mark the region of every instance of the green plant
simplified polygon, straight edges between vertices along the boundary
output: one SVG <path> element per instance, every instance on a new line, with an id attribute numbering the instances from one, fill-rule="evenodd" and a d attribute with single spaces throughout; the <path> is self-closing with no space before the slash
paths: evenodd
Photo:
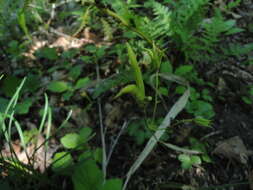
<path id="1" fill-rule="evenodd" d="M 252 97 L 253 99 L 253 87 L 251 86 L 249 87 L 248 88 L 247 94 L 241 97 L 241 99 L 242 99 L 244 103 L 248 104 L 252 104 L 253 102 Z"/>
<path id="2" fill-rule="evenodd" d="M 181 167 L 184 169 L 189 169 L 194 165 L 199 165 L 201 164 L 201 160 L 199 156 L 195 155 L 180 154 L 178 157 L 178 160 L 181 161 Z"/>
<path id="3" fill-rule="evenodd" d="M 189 139 L 190 143 L 190 149 L 193 150 L 200 152 L 200 154 L 198 155 L 180 154 L 178 157 L 178 159 L 181 163 L 182 170 L 183 169 L 189 169 L 193 166 L 199 165 L 202 164 L 202 160 L 203 161 L 207 163 L 211 163 L 212 162 L 210 156 L 209 158 L 208 153 L 206 147 L 207 145 L 203 142 L 201 142 L 194 138 L 191 138 Z"/>
<path id="4" fill-rule="evenodd" d="M 47 89 L 52 92 L 57 93 L 63 93 L 62 96 L 64 100 L 69 100 L 73 95 L 75 91 L 85 87 L 86 86 L 90 83 L 90 79 L 87 77 L 83 77 L 85 78 L 79 78 L 76 82 L 75 84 L 64 82 L 66 81 L 53 81 L 49 83 Z"/>
<path id="5" fill-rule="evenodd" d="M 134 121 L 128 126 L 127 133 L 131 136 L 132 136 L 136 143 L 139 145 L 143 144 L 146 141 L 144 140 L 148 140 L 153 134 L 153 132 L 157 130 L 157 125 L 158 127 L 161 122 L 161 119 L 155 120 L 157 121 L 152 121 L 152 120 L 148 118 L 149 119 L 140 119 L 136 121 Z"/>
<path id="6" fill-rule="evenodd" d="M 1 104 L 0 109 L 0 111 L 4 111 L 8 105 L 9 99 L 10 98 L 14 95 L 17 87 L 21 84 L 22 80 L 14 75 L 5 75 L 1 81 L 1 86 L 2 94 L 0 100 Z M 39 75 L 32 74 L 28 74 L 26 78 L 26 82 L 20 92 L 20 95 L 22 95 L 26 92 L 31 93 L 35 93 L 36 90 L 41 86 L 40 82 Z M 37 99 L 36 97 L 28 97 L 24 100 L 19 100 L 17 103 L 16 107 L 15 114 L 27 114 L 33 104 Z"/>
<path id="7" fill-rule="evenodd" d="M 112 179 L 104 180 L 103 173 L 96 163 L 102 163 L 102 149 L 97 149 L 93 150 L 88 146 L 88 142 L 92 137 L 92 132 L 91 128 L 84 127 L 77 133 L 69 133 L 62 137 L 60 140 L 62 144 L 68 151 L 59 152 L 55 155 L 53 159 L 52 168 L 55 172 L 65 174 L 63 175 L 71 176 L 74 186 L 74 190 L 111 190 L 109 189 L 122 190 L 122 180 L 116 178 Z M 71 156 L 71 152 L 76 150 L 81 151 L 77 159 L 77 163 L 74 162 L 74 158 Z"/>
<path id="8" fill-rule="evenodd" d="M 211 119 L 215 114 L 212 103 L 213 101 L 212 97 L 208 88 L 204 88 L 201 92 L 198 92 L 195 88 L 191 87 L 190 90 L 191 91 L 190 100 L 187 105 L 186 108 L 187 112 L 192 114 L 196 117 L 203 117 L 207 119 Z M 207 84 L 204 80 L 198 77 L 198 74 L 192 65 L 182 65 L 177 68 L 174 73 L 177 75 L 184 77 L 190 81 L 191 81 L 197 85 L 202 85 L 202 86 Z M 181 94 L 187 89 L 183 86 L 178 86 L 176 87 L 175 92 L 177 94 Z"/>
<path id="9" fill-rule="evenodd" d="M 132 71 L 134 74 L 135 80 L 135 84 L 128 85 L 121 89 L 120 92 L 114 97 L 117 98 L 122 95 L 128 93 L 132 94 L 140 105 L 144 105 L 146 100 L 151 100 L 151 97 L 147 97 L 145 94 L 145 90 L 144 83 L 141 70 L 136 59 L 136 56 L 131 47 L 127 42 L 127 48 L 128 52 L 129 60 L 132 70 Z"/>
<path id="10" fill-rule="evenodd" d="M 27 183 L 21 188 L 28 189 L 31 181 L 41 178 L 40 184 L 47 183 L 47 179 L 36 170 L 34 166 L 35 163 L 34 156 L 37 150 L 38 142 L 38 135 L 42 134 L 42 131 L 45 126 L 46 119 L 47 117 L 47 126 L 46 139 L 44 143 L 39 146 L 45 146 L 47 149 L 47 142 L 50 135 L 51 121 L 50 123 L 51 114 L 50 109 L 49 111 L 47 96 L 45 96 L 45 102 L 46 100 L 42 121 L 41 119 L 39 130 L 34 134 L 37 136 L 35 144 L 35 150 L 29 155 L 27 151 L 27 137 L 28 137 L 22 129 L 18 121 L 14 117 L 15 110 L 17 103 L 18 98 L 20 94 L 21 89 L 25 82 L 25 78 L 18 87 L 16 91 L 9 102 L 4 112 L 0 112 L 0 135 L 5 137 L 5 140 L 10 150 L 11 157 L 4 156 L 1 151 L 0 158 L 1 161 L 0 164 L 5 166 L 4 168 L 8 175 L 6 182 L 12 184 L 14 188 L 18 188 L 22 182 L 27 181 Z M 13 147 L 12 141 L 12 137 L 14 129 L 15 128 L 20 140 L 21 147 L 24 149 L 28 163 L 23 163 L 19 159 Z M 14 184 L 10 182 L 14 179 L 12 178 L 16 178 Z"/>

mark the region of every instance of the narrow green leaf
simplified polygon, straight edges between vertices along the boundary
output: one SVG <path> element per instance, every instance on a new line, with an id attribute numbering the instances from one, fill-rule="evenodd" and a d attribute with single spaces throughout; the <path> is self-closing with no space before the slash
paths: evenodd
<path id="1" fill-rule="evenodd" d="M 145 97 L 145 90 L 142 74 L 136 58 L 136 56 L 130 45 L 127 42 L 126 46 L 127 45 L 128 54 L 130 61 L 131 66 L 133 70 L 136 84 L 139 89 L 139 90 L 141 94 L 141 96 Z"/>

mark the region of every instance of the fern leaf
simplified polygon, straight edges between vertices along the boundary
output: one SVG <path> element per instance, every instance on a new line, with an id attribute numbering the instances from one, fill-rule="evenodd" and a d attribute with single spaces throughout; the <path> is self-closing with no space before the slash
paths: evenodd
<path id="1" fill-rule="evenodd" d="M 113 30 L 109 23 L 105 20 L 103 19 L 101 19 L 102 24 L 103 28 L 104 36 L 106 37 L 104 37 L 106 41 L 111 41 L 113 38 Z"/>

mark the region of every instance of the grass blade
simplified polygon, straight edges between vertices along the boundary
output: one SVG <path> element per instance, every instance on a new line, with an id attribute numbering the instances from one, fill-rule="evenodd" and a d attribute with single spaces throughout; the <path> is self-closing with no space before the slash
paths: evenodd
<path id="1" fill-rule="evenodd" d="M 123 190 L 125 190 L 128 182 L 131 177 L 134 173 L 139 167 L 145 159 L 153 149 L 155 145 L 156 145 L 158 141 L 164 133 L 167 127 L 169 127 L 171 123 L 171 120 L 175 118 L 183 109 L 186 105 L 187 102 L 190 95 L 190 92 L 189 85 L 187 85 L 188 87 L 186 91 L 185 92 L 173 106 L 155 133 L 150 139 L 143 150 L 129 170 L 123 187 Z"/>

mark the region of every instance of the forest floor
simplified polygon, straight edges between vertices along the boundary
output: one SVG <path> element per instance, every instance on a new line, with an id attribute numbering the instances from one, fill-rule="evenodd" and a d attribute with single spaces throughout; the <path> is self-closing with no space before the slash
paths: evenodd
<path id="1" fill-rule="evenodd" d="M 200 63 L 197 67 L 199 77 L 217 84 L 212 89 L 213 106 L 215 114 L 210 127 L 197 127 L 191 123 L 183 123 L 170 128 L 168 142 L 181 147 L 190 147 L 190 139 L 196 139 L 204 144 L 211 160 L 192 167 L 184 171 L 178 158 L 179 153 L 159 144 L 151 153 L 132 177 L 129 183 L 128 189 L 148 190 L 199 189 L 225 189 L 234 190 L 238 189 L 253 190 L 253 106 L 243 103 L 241 97 L 244 92 L 244 86 L 253 84 L 253 70 L 251 66 L 243 66 L 239 63 L 244 61 L 244 57 L 234 58 L 210 65 Z M 67 129 L 62 131 L 54 137 L 55 146 L 61 146 L 58 138 L 69 131 L 74 131 L 80 126 L 93 126 L 95 133 L 100 134 L 99 126 L 101 117 L 104 125 L 108 126 L 106 142 L 108 146 L 117 135 L 124 122 L 137 121 L 152 115 L 152 108 L 147 107 L 145 111 L 139 109 L 136 102 L 132 97 L 127 95 L 115 100 L 115 89 L 111 89 L 97 99 L 91 101 L 85 96 L 73 95 L 70 101 L 64 101 L 60 95 L 52 93 L 49 97 L 49 103 L 53 106 L 54 116 L 54 125 L 57 126 L 67 114 L 69 110 L 74 110 Z M 99 34 L 87 30 L 83 35 L 83 41 L 73 45 L 62 36 L 52 35 L 39 36 L 37 40 L 37 46 L 32 47 L 26 54 L 28 60 L 20 66 L 13 63 L 1 68 L 7 73 L 11 73 L 16 69 L 16 76 L 21 76 L 28 71 L 32 73 L 34 68 L 38 66 L 44 73 L 42 83 L 47 84 L 51 78 L 55 80 L 67 78 L 67 71 L 63 69 L 51 68 L 43 57 L 39 59 L 32 57 L 35 49 L 40 49 L 44 41 L 51 41 L 51 47 L 61 47 L 62 54 L 64 48 L 80 47 L 90 43 L 98 45 L 105 42 L 101 41 Z M 109 177 L 124 178 L 129 168 L 136 159 L 147 141 L 144 137 L 144 143 L 139 144 L 124 131 L 117 144 L 108 167 Z M 25 126 L 37 125 L 39 120 L 37 112 L 39 108 L 44 107 L 42 98 L 30 108 L 30 114 L 18 115 L 16 119 L 20 121 Z M 253 3 L 248 6 L 239 6 L 235 12 L 239 15 L 238 24 L 242 28 L 253 20 Z M 252 32 L 245 32 L 233 35 L 223 40 L 223 43 L 233 42 L 246 43 L 253 43 Z M 101 79 L 110 78 L 114 74 L 114 69 L 119 63 L 115 60 L 111 60 L 112 64 L 99 67 Z M 91 64 L 85 67 L 84 75 L 96 78 L 98 73 L 95 66 Z M 163 118 L 167 115 L 167 110 L 159 104 L 157 113 L 157 117 Z M 81 51 L 70 60 L 77 66 L 83 64 L 79 62 L 83 52 Z M 172 124 L 183 119 L 191 118 L 187 112 L 183 110 Z M 168 109 L 174 104 L 177 96 L 173 95 L 165 100 Z M 90 146 L 96 147 L 101 146 L 99 135 L 90 141 Z M 41 97 L 46 89 L 38 89 L 34 96 Z M 90 88 L 86 89 L 89 97 L 89 92 L 96 84 L 91 84 Z M 20 148 L 20 141 L 16 141 L 16 146 Z M 21 71 L 19 67 L 26 67 L 25 71 Z M 102 113 L 99 113 L 99 104 L 102 108 Z M 8 152 L 7 148 L 1 151 Z M 66 186 L 71 185 L 68 181 Z M 253 56 L 252 51 L 249 56 Z"/>

